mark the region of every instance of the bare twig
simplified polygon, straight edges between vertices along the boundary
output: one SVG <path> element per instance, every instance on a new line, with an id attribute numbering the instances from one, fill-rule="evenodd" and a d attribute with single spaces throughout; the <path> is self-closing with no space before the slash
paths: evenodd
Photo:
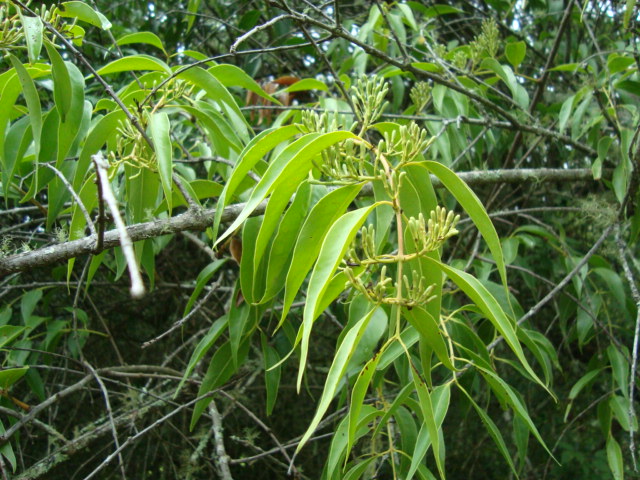
<path id="1" fill-rule="evenodd" d="M 92 234 L 97 237 L 97 233 L 94 225 L 89 213 L 86 208 L 84 204 L 77 193 L 61 171 L 54 166 L 48 163 L 44 164 L 53 171 L 63 183 L 73 197 L 81 211 Z"/>
<path id="2" fill-rule="evenodd" d="M 126 259 L 131 281 L 131 287 L 130 291 L 133 298 L 141 298 L 145 293 L 145 289 L 137 263 L 133 247 L 133 243 L 128 233 L 127 228 L 120 214 L 117 201 L 113 193 L 108 177 L 108 163 L 103 157 L 100 151 L 91 157 L 94 163 L 98 180 L 102 186 L 103 197 L 111 211 L 120 239 L 120 245 Z"/>
<path id="3" fill-rule="evenodd" d="M 83 363 L 85 367 L 95 379 L 98 384 L 104 399 L 106 409 L 109 422 L 108 422 L 111 429 L 112 435 L 116 449 L 119 449 L 119 442 L 118 435 L 109 398 L 108 391 L 99 375 L 89 362 L 85 360 Z M 124 462 L 121 453 L 118 453 L 119 466 L 123 480 L 126 480 L 126 475 L 124 467 Z"/>
<path id="4" fill-rule="evenodd" d="M 179 320 L 174 323 L 170 328 L 161 334 L 150 340 L 142 344 L 143 349 L 148 347 L 170 334 L 179 328 L 183 325 L 204 306 L 213 293 L 217 292 L 217 288 L 219 285 L 219 281 L 210 286 L 209 290 L 206 294 L 187 315 L 183 317 Z"/>
<path id="5" fill-rule="evenodd" d="M 632 294 L 633 299 L 636 305 L 636 317 L 634 331 L 634 337 L 632 351 L 631 374 L 629 389 L 629 408 L 628 413 L 630 425 L 633 425 L 636 418 L 634 399 L 636 379 L 638 363 L 638 353 L 640 333 L 640 293 L 637 286 L 636 280 L 627 260 L 627 246 L 622 238 L 620 226 L 618 225 L 615 233 L 619 254 L 619 259 L 622 264 L 624 273 Z M 629 428 L 629 447 L 633 465 L 634 471 L 638 471 L 635 448 L 635 432 L 634 428 Z"/>
<path id="6" fill-rule="evenodd" d="M 209 405 L 209 411 L 212 421 L 212 426 L 215 445 L 215 456 L 214 460 L 221 478 L 224 480 L 233 480 L 229 466 L 229 457 L 226 452 L 224 444 L 223 426 L 221 417 L 214 400 L 213 399 Z"/>
<path id="7" fill-rule="evenodd" d="M 278 16 L 277 16 L 262 24 L 254 27 L 250 30 L 236 39 L 236 40 L 231 46 L 229 51 L 233 55 L 236 51 L 238 46 L 247 39 L 259 32 L 264 30 L 268 28 L 278 22 L 282 20 L 292 18 L 292 16 L 287 14 L 283 14 Z"/>
<path id="8" fill-rule="evenodd" d="M 217 390 L 215 390 L 196 398 L 184 404 L 179 406 L 167 414 L 160 418 L 131 437 L 128 437 L 126 441 L 122 443 L 120 447 L 105 458 L 101 464 L 97 467 L 88 475 L 83 480 L 89 480 L 94 477 L 101 471 L 125 448 L 135 441 L 163 423 L 170 418 L 181 412 L 183 410 L 190 407 L 199 401 L 215 394 Z"/>

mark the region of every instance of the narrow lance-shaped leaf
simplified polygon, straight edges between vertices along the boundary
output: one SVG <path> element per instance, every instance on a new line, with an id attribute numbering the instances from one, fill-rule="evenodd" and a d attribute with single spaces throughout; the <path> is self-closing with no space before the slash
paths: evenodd
<path id="1" fill-rule="evenodd" d="M 220 238 L 216 241 L 215 245 L 219 244 L 239 227 L 251 214 L 264 198 L 280 185 L 286 183 L 297 183 L 306 177 L 312 166 L 312 162 L 316 155 L 325 149 L 347 138 L 358 138 L 353 133 L 345 131 L 339 131 L 323 134 L 308 134 L 299 139 L 289 147 L 294 150 L 298 144 L 302 147 L 293 156 L 283 153 L 273 160 L 252 193 L 243 210 Z"/>
<path id="2" fill-rule="evenodd" d="M 172 149 L 172 145 L 170 135 L 170 122 L 167 114 L 163 112 L 156 112 L 151 116 L 149 125 L 151 137 L 154 144 L 157 162 L 157 166 L 168 207 L 169 214 L 172 209 L 172 172 L 173 168 Z"/>
<path id="3" fill-rule="evenodd" d="M 318 306 L 327 288 L 334 273 L 345 254 L 357 232 L 368 216 L 380 203 L 376 203 L 345 214 L 332 226 L 324 240 L 319 256 L 311 276 L 307 293 L 307 299 L 304 310 L 301 332 L 298 336 L 301 340 L 300 362 L 296 388 L 299 392 L 307 360 L 309 342 L 313 323 L 319 314 Z"/>
<path id="4" fill-rule="evenodd" d="M 492 388 L 494 392 L 502 401 L 511 406 L 513 410 L 523 421 L 529 430 L 549 455 L 557 462 L 551 451 L 547 446 L 520 399 L 510 386 L 495 373 L 489 369 L 476 365 L 476 368 L 480 370 L 484 377 Z"/>
<path id="5" fill-rule="evenodd" d="M 206 335 L 201 339 L 192 354 L 187 366 L 174 395 L 174 399 L 178 395 L 184 384 L 197 364 L 206 354 L 215 342 L 226 329 L 228 322 L 228 315 L 225 315 L 217 319 L 210 328 Z"/>
<path id="6" fill-rule="evenodd" d="M 353 445 L 355 438 L 358 421 L 361 409 L 364 403 L 365 396 L 381 355 L 378 353 L 368 361 L 360 372 L 355 383 L 352 391 L 348 419 L 348 439 L 346 455 L 347 459 Z"/>
<path id="7" fill-rule="evenodd" d="M 59 5 L 58 9 L 58 13 L 61 17 L 74 18 L 105 30 L 111 28 L 111 24 L 105 16 L 92 8 L 83 1 L 68 1 Z"/>
<path id="8" fill-rule="evenodd" d="M 31 64 L 35 63 L 38 59 L 42 48 L 43 38 L 43 24 L 41 18 L 24 15 L 21 9 L 20 12 L 20 17 L 24 30 L 29 60 Z"/>
<path id="9" fill-rule="evenodd" d="M 445 166 L 439 163 L 431 161 L 426 161 L 425 165 L 442 183 L 447 189 L 456 199 L 460 205 L 467 213 L 478 229 L 480 233 L 486 242 L 492 254 L 505 289 L 507 288 L 507 281 L 506 268 L 500 240 L 493 224 L 481 201 L 466 183 L 451 170 Z"/>
<path id="10" fill-rule="evenodd" d="M 451 361 L 447 347 L 437 322 L 430 313 L 420 306 L 416 306 L 410 310 L 405 309 L 403 315 L 416 330 L 420 333 L 421 337 L 433 350 L 440 361 L 449 369 L 454 371 L 457 370 Z"/>
<path id="11" fill-rule="evenodd" d="M 227 180 L 218 202 L 213 227 L 213 237 L 216 238 L 222 216 L 224 209 L 229 203 L 237 188 L 257 162 L 265 156 L 271 150 L 281 143 L 301 132 L 297 125 L 289 125 L 284 127 L 270 129 L 263 132 L 251 140 L 241 153 L 235 167 L 230 176 Z"/>
<path id="12" fill-rule="evenodd" d="M 41 144 L 42 120 L 42 113 L 40 101 L 35 85 L 31 77 L 23 65 L 14 55 L 10 54 L 9 58 L 17 73 L 22 87 L 29 114 L 34 144 L 35 163 L 33 171 L 34 173 L 30 188 L 28 192 L 22 200 L 25 201 L 31 198 L 35 195 L 38 184 L 39 157 Z"/>
<path id="13" fill-rule="evenodd" d="M 450 387 L 448 383 L 438 388 L 441 389 L 438 396 L 438 402 L 435 402 L 436 392 L 435 390 L 430 394 L 427 386 L 419 376 L 417 372 L 414 372 L 414 383 L 418 395 L 420 406 L 423 416 L 424 425 L 428 434 L 428 438 L 424 437 L 420 440 L 420 434 L 416 445 L 416 449 L 420 448 L 426 452 L 426 448 L 430 441 L 440 476 L 443 480 L 445 477 L 443 460 L 440 455 L 441 450 L 440 445 L 440 437 L 438 432 L 441 426 L 449 404 Z M 422 456 L 414 454 L 409 472 L 407 476 L 408 479 L 412 477 L 422 459 Z"/>
<path id="14" fill-rule="evenodd" d="M 298 291 L 319 253 L 326 234 L 331 226 L 346 209 L 363 186 L 358 184 L 341 187 L 329 193 L 322 198 L 318 202 L 312 209 L 304 223 L 297 238 L 285 283 L 285 295 L 282 314 L 279 326 L 282 324 Z"/>
<path id="15" fill-rule="evenodd" d="M 486 427 L 489 434 L 498 448 L 501 454 L 508 464 L 516 478 L 518 478 L 518 474 L 510 454 L 500 430 L 486 412 L 475 402 L 465 389 L 458 385 L 458 387 L 465 395 L 480 417 L 483 423 Z"/>
<path id="16" fill-rule="evenodd" d="M 71 81 L 70 76 L 63 59 L 53 44 L 46 40 L 45 45 L 52 67 L 52 73 L 54 84 L 54 100 L 62 122 L 64 122 L 67 114 L 71 105 Z"/>
<path id="17" fill-rule="evenodd" d="M 297 447 L 296 452 L 299 452 L 314 432 L 328 408 L 336 392 L 339 383 L 346 371 L 349 360 L 355 349 L 359 340 L 362 336 L 375 309 L 372 309 L 369 313 L 356 324 L 345 336 L 335 356 L 327 376 L 320 401 L 315 415 Z"/>
<path id="18" fill-rule="evenodd" d="M 553 394 L 533 370 L 525 356 L 516 334 L 512 320 L 509 319 L 493 296 L 489 292 L 476 278 L 471 275 L 427 257 L 424 259 L 442 271 L 465 292 L 491 322 L 512 350 L 527 372 L 538 383 L 553 396 Z"/>

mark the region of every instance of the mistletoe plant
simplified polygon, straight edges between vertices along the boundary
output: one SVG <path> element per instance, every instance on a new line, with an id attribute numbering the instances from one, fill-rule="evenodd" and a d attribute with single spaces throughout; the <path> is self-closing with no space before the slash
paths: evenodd
<path id="1" fill-rule="evenodd" d="M 198 395 L 204 395 L 224 382 L 233 368 L 221 369 L 225 353 L 237 361 L 247 353 L 247 340 L 260 326 L 261 315 L 283 294 L 281 318 L 273 330 L 288 337 L 290 352 L 281 359 L 276 351 L 263 341 L 267 363 L 267 390 L 277 391 L 281 364 L 295 351 L 299 357 L 297 388 L 300 392 L 308 360 L 314 325 L 325 310 L 337 297 L 349 306 L 349 321 L 341 334 L 315 415 L 297 448 L 298 452 L 310 438 L 337 396 L 340 404 L 346 402 L 345 391 L 350 389 L 348 412 L 335 434 L 323 478 L 357 478 L 368 469 L 379 469 L 386 462 L 396 478 L 431 477 L 423 460 L 430 446 L 439 475 L 445 477 L 445 452 L 441 429 L 448 408 L 452 386 L 458 388 L 476 409 L 508 463 L 514 468 L 503 438 L 485 411 L 474 402 L 462 374 L 471 367 L 479 371 L 504 405 L 508 405 L 544 446 L 541 438 L 515 392 L 497 374 L 491 353 L 473 330 L 453 313 L 443 313 L 447 277 L 475 303 L 467 307 L 487 318 L 518 359 L 522 373 L 546 388 L 526 359 L 519 337 L 529 344 L 535 344 L 509 315 L 509 301 L 502 306 L 479 279 L 442 261 L 441 254 L 447 240 L 458 233 L 456 226 L 460 216 L 439 205 L 430 175 L 437 177 L 472 219 L 491 250 L 508 300 L 505 269 L 499 238 L 480 201 L 464 182 L 443 164 L 424 159 L 433 138 L 415 124 L 376 123 L 384 109 L 388 87 L 382 79 L 365 76 L 356 82 L 351 99 L 356 117 L 303 112 L 298 124 L 276 127 L 263 132 L 246 145 L 220 196 L 217 217 L 211 233 L 217 247 L 242 228 L 242 254 L 238 287 L 247 303 L 232 306 L 227 320 L 230 343 L 214 355 Z M 246 175 L 271 151 L 271 159 L 258 183 L 248 191 L 243 210 L 221 235 L 217 236 L 223 209 Z M 215 324 L 197 348 L 186 376 L 221 332 L 222 324 Z M 300 292 L 306 292 L 301 324 L 288 313 Z M 210 399 L 203 399 L 195 407 L 192 425 L 197 421 Z M 369 438 L 358 457 L 349 456 L 357 441 Z M 393 429 L 413 429 L 418 433 L 402 432 L 399 445 Z M 404 387 L 397 391 L 390 387 L 398 377 Z M 274 403 L 274 392 L 268 400 L 269 412 Z M 260 205 L 265 214 L 253 216 Z M 415 429 L 411 413 L 419 420 Z"/>

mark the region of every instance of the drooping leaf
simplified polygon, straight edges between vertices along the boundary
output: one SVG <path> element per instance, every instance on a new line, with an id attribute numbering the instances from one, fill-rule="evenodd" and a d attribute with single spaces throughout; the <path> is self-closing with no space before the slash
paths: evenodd
<path id="1" fill-rule="evenodd" d="M 149 126 L 151 136 L 156 154 L 157 166 L 168 207 L 168 212 L 171 213 L 172 209 L 172 182 L 173 160 L 173 151 L 170 133 L 170 122 L 168 116 L 165 112 L 156 112 L 150 117 Z"/>
<path id="2" fill-rule="evenodd" d="M 303 315 L 303 323 L 301 327 L 301 332 L 298 336 L 301 342 L 300 363 L 297 381 L 297 388 L 299 392 L 307 360 L 309 342 L 313 323 L 320 313 L 318 307 L 335 271 L 350 245 L 357 232 L 371 212 L 375 209 L 378 204 L 374 204 L 345 214 L 336 221 L 328 232 L 323 242 L 319 256 L 310 278 L 306 302 Z"/>
<path id="3" fill-rule="evenodd" d="M 330 367 L 317 410 L 307 430 L 303 436 L 295 452 L 300 451 L 314 432 L 317 426 L 327 410 L 336 392 L 337 387 L 345 372 L 348 362 L 372 315 L 375 310 L 371 310 L 368 314 L 357 323 L 345 336 L 343 341 L 337 351 Z"/>
<path id="4" fill-rule="evenodd" d="M 79 20 L 100 28 L 106 30 L 111 28 L 111 23 L 104 15 L 90 7 L 88 4 L 82 1 L 68 1 L 60 4 L 58 8 L 58 13 L 61 17 L 78 19 Z"/>

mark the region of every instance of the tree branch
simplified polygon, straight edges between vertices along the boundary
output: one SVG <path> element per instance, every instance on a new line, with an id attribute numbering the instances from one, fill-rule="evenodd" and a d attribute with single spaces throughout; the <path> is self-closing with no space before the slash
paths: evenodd
<path id="1" fill-rule="evenodd" d="M 500 183 L 551 182 L 574 182 L 593 181 L 591 169 L 520 169 L 518 170 L 503 170 L 460 172 L 459 177 L 470 186 L 477 186 Z M 39 249 L 10 256 L 0 260 L 0 277 L 17 272 L 22 272 L 68 260 L 86 254 L 95 253 L 95 240 L 92 236 L 45 247 Z M 200 211 L 190 210 L 174 217 L 137 224 L 127 227 L 127 232 L 133 242 L 189 230 L 204 230 L 213 224 L 216 209 L 209 209 Z M 234 220 L 244 208 L 244 202 L 226 207 L 222 215 L 222 222 L 226 223 Z M 121 245 L 120 234 L 116 229 L 104 233 L 103 250 Z M 252 216 L 263 215 L 266 205 L 265 200 L 252 212 Z M 434 188 L 443 188 L 441 182 L 432 174 L 431 179 Z M 368 184 L 361 192 L 362 196 L 371 195 L 373 190 Z"/>

